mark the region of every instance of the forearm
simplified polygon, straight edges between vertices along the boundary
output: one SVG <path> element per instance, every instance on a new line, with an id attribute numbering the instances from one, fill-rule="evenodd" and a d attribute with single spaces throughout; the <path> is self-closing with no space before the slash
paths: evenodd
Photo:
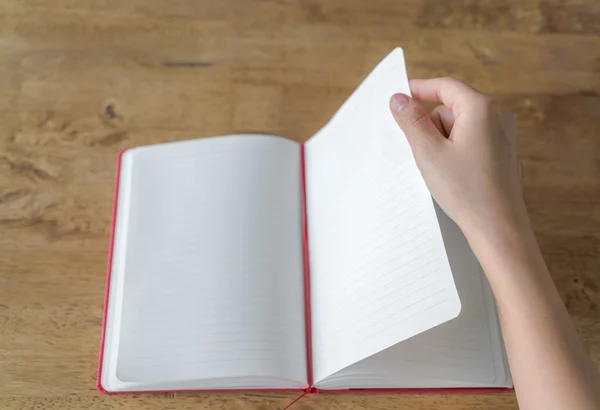
<path id="1" fill-rule="evenodd" d="M 541 409 L 600 409 L 600 379 L 579 338 L 548 272 L 527 217 L 513 223 L 506 223 L 495 228 L 493 232 L 470 232 L 467 236 L 493 288 L 510 365 L 517 389 L 516 393 L 522 410 Z"/>

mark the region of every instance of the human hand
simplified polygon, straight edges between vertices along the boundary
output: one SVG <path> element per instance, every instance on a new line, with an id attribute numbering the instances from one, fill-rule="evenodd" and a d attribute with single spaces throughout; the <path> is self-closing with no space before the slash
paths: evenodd
<path id="1" fill-rule="evenodd" d="M 472 231 L 493 233 L 507 224 L 529 225 L 527 213 L 523 197 L 519 167 L 515 146 L 516 122 L 513 115 L 500 109 L 493 99 L 480 93 L 458 80 L 450 78 L 437 78 L 426 80 L 411 80 L 410 85 L 414 100 L 403 94 L 395 94 L 390 101 L 390 108 L 398 124 L 406 136 L 414 154 L 415 160 L 432 195 L 441 208 L 456 222 L 466 235 Z M 441 103 L 430 115 L 415 100 Z"/>

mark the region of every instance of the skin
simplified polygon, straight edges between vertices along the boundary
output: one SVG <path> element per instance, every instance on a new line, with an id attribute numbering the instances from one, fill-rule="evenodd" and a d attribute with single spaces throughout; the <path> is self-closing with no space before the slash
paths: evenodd
<path id="1" fill-rule="evenodd" d="M 414 99 L 402 94 L 392 96 L 389 107 L 408 140 L 421 173 L 435 200 L 463 231 L 485 272 L 494 292 L 519 407 L 523 410 L 551 410 L 555 409 L 584 410 L 600 409 L 600 377 L 579 338 L 548 271 L 531 227 L 523 196 L 519 166 L 515 146 L 516 122 L 513 115 L 501 110 L 493 100 L 456 79 L 438 78 L 425 80 L 412 80 L 410 84 Z M 440 103 L 429 115 L 416 100 Z"/>

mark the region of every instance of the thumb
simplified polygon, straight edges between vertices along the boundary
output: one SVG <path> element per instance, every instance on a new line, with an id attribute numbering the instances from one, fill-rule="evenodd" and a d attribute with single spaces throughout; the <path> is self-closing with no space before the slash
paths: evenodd
<path id="1" fill-rule="evenodd" d="M 430 117 L 422 106 L 411 98 L 404 94 L 399 93 L 392 96 L 390 100 L 390 109 L 396 121 L 405 135 L 413 151 L 418 152 L 429 151 L 434 149 L 445 141 L 445 137 L 440 133 Z"/>

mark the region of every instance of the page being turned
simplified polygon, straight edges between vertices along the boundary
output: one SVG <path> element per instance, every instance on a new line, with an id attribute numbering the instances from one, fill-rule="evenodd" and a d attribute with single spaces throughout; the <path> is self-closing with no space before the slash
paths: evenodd
<path id="1" fill-rule="evenodd" d="M 416 166 L 407 141 L 395 123 L 388 107 L 389 97 L 396 92 L 410 93 L 401 49 L 396 49 L 379 64 L 324 128 L 306 143 L 307 206 L 311 277 L 311 294 L 314 378 L 316 382 L 358 361 L 455 317 L 460 312 L 460 303 L 446 254 L 432 199 Z"/>

